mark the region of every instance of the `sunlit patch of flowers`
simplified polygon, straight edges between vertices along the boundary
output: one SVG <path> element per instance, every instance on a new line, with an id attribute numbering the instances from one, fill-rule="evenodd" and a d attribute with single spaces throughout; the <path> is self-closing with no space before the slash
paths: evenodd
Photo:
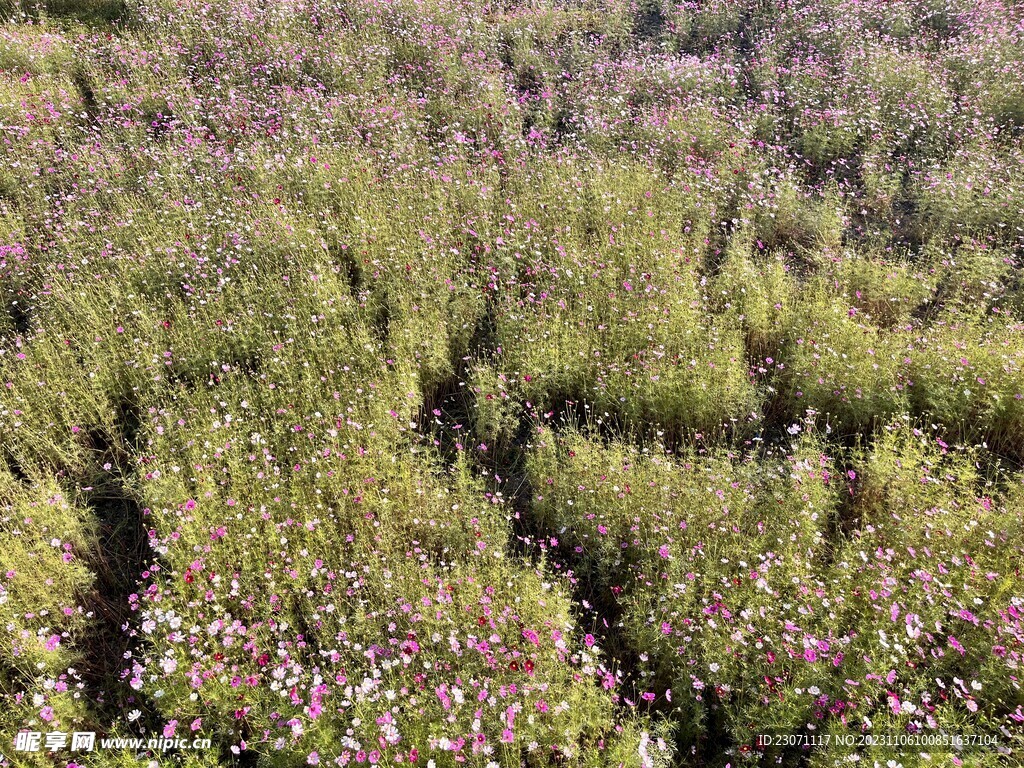
<path id="1" fill-rule="evenodd" d="M 46 0 L 15 3 L 0 30 L 0 599 L 5 731 L 84 728 L 115 734 L 211 737 L 210 754 L 166 757 L 212 764 L 252 753 L 260 765 L 594 766 L 733 765 L 763 761 L 904 765 L 911 759 L 891 748 L 759 750 L 757 733 L 977 733 L 999 738 L 998 749 L 929 756 L 983 766 L 1021 749 L 1022 556 L 1024 147 L 1024 14 L 1006 0 L 755 0 L 483 3 L 394 0 Z"/>

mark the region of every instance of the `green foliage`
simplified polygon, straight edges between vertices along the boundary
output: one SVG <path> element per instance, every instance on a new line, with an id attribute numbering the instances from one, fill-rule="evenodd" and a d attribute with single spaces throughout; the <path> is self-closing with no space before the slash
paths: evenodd
<path id="1" fill-rule="evenodd" d="M 86 659 L 87 633 L 96 618 L 88 603 L 95 576 L 86 564 L 95 547 L 95 525 L 89 511 L 67 499 L 59 485 L 51 477 L 19 478 L 5 470 L 0 475 L 0 502 L 4 511 L 0 523 L 0 618 L 9 639 L 0 652 L 0 687 L 7 702 L 0 723 L 6 734 L 25 726 L 60 729 L 90 724 L 90 694 L 85 688 L 81 672 Z"/>
<path id="2" fill-rule="evenodd" d="M 989 766 L 1020 751 L 1024 392 L 1021 9 L 1012 3 L 953 0 L 442 2 L 351 0 L 28 0 L 4 7 L 0 43 L 0 612 L 0 731 L 92 728 L 105 735 L 210 737 L 210 751 L 113 748 L 81 758 L 85 765 L 414 765 L 507 768 L 877 764 L 891 766 L 950 761 L 949 749 L 918 755 L 882 743 L 851 750 L 758 745 L 755 735 L 984 734 L 989 744 L 956 753 L 963 764 Z M 41 767 L 65 756 L 40 752 L 13 761 Z"/>

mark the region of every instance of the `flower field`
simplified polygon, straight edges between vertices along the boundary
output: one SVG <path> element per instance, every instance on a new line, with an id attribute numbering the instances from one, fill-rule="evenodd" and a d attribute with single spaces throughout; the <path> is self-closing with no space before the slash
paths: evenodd
<path id="1" fill-rule="evenodd" d="M 4 0 L 0 6 L 0 765 L 39 768 L 390 766 L 506 768 L 989 767 L 1024 764 L 1024 8 L 1012 0 Z M 95 746 L 60 742 L 53 734 L 95 733 Z"/>

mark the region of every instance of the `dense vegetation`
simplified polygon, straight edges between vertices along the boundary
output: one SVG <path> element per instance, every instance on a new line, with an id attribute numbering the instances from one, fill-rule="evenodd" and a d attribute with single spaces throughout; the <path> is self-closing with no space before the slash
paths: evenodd
<path id="1" fill-rule="evenodd" d="M 139 766 L 133 751 L 13 753 L 17 730 L 210 737 L 214 749 L 146 755 L 160 765 L 682 766 L 1005 765 L 1024 754 L 1024 286 L 1024 9 L 1009 0 L 316 0 L 10 0 L 0 7 L 0 611 L 0 726 L 8 765 Z M 984 735 L 987 743 L 949 747 L 763 745 L 757 735 Z"/>

